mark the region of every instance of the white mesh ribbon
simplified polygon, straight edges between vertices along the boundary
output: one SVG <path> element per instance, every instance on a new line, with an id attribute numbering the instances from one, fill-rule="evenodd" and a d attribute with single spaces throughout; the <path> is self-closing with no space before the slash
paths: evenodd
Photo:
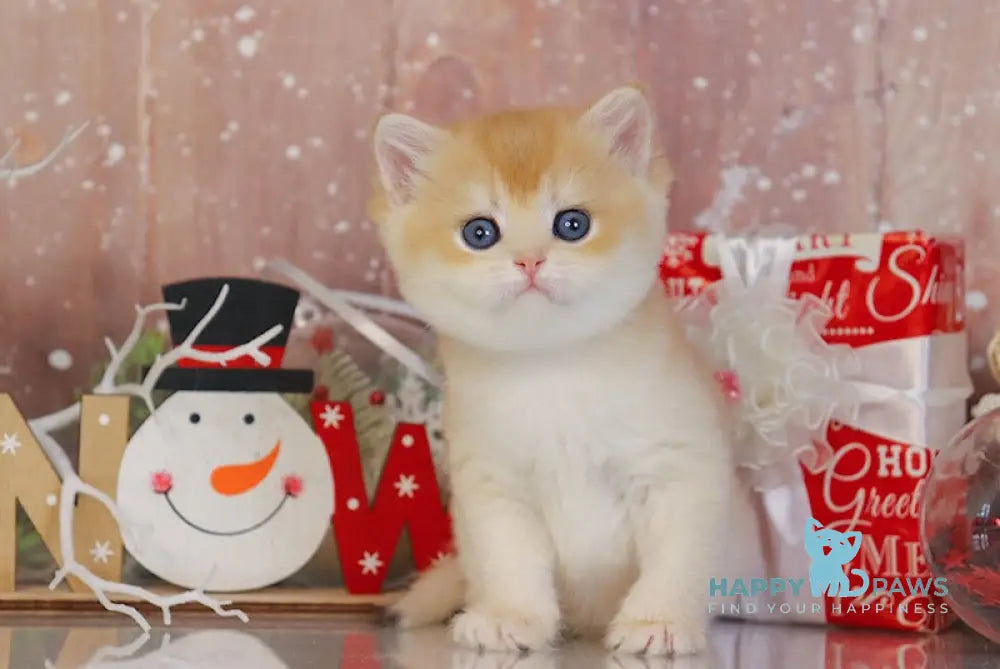
<path id="1" fill-rule="evenodd" d="M 265 268 L 282 276 L 298 286 L 307 294 L 330 310 L 381 351 L 398 362 L 409 371 L 436 388 L 443 387 L 443 380 L 433 365 L 396 338 L 367 314 L 366 310 L 389 313 L 423 323 L 422 319 L 405 303 L 381 296 L 329 288 L 301 269 L 284 259 L 274 259 L 265 264 Z"/>
<path id="2" fill-rule="evenodd" d="M 801 456 L 814 467 L 824 462 L 829 451 L 823 438 L 832 418 L 849 422 L 856 413 L 860 396 L 849 378 L 859 372 L 856 358 L 848 345 L 831 346 L 822 340 L 822 331 L 831 317 L 830 309 L 818 298 L 810 294 L 796 298 L 788 297 L 790 271 L 796 250 L 795 238 L 729 239 L 717 236 L 711 238 L 719 257 L 722 279 L 682 307 L 689 320 L 692 339 L 701 346 L 717 367 L 716 378 L 736 412 L 736 463 L 750 473 L 754 487 L 769 488 L 788 483 L 780 474 L 783 465 Z"/>

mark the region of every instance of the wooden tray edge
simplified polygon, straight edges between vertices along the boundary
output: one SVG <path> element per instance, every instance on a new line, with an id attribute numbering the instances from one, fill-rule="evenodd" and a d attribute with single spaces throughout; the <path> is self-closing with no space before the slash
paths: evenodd
<path id="1" fill-rule="evenodd" d="M 215 594 L 218 599 L 232 601 L 231 606 L 249 613 L 373 613 L 395 600 L 399 593 L 383 593 L 372 595 L 356 595 L 339 588 L 289 588 L 275 587 L 252 592 Z M 101 611 L 105 608 L 88 592 L 76 592 L 65 590 L 50 590 L 43 586 L 25 588 L 12 592 L 0 592 L 0 612 L 28 612 L 32 611 L 69 612 Z M 141 611 L 158 611 L 158 607 L 127 597 L 120 597 L 116 601 L 133 605 Z M 172 609 L 177 612 L 207 611 L 200 604 L 186 604 Z M 164 587 L 152 587 L 152 591 L 158 594 L 176 593 L 180 591 Z"/>

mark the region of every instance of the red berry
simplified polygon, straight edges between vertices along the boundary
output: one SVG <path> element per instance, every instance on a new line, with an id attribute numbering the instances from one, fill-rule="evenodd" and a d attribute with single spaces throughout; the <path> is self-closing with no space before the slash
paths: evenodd
<path id="1" fill-rule="evenodd" d="M 286 476 L 283 480 L 283 486 L 286 495 L 293 498 L 297 497 L 302 493 L 304 485 L 301 477 L 293 474 Z"/>
<path id="2" fill-rule="evenodd" d="M 313 395 L 313 399 L 317 401 L 325 401 L 329 399 L 329 389 L 324 385 L 318 385 L 314 388 Z"/>
<path id="3" fill-rule="evenodd" d="M 311 337 L 310 342 L 315 351 L 321 354 L 334 350 L 334 337 L 332 329 L 328 327 L 317 327 Z"/>
<path id="4" fill-rule="evenodd" d="M 369 401 L 371 405 L 380 406 L 384 404 L 386 399 L 385 393 L 380 390 L 376 390 L 371 393 L 369 397 Z"/>
<path id="5" fill-rule="evenodd" d="M 168 472 L 164 471 L 160 471 L 153 474 L 151 478 L 151 485 L 154 492 L 158 494 L 165 494 L 170 492 L 172 488 L 172 475 Z"/>

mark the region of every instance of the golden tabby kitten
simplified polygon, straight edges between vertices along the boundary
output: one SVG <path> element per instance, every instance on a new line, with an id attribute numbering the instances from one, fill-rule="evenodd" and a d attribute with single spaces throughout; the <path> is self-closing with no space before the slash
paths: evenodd
<path id="1" fill-rule="evenodd" d="M 372 208 L 404 296 L 437 331 L 447 380 L 444 424 L 447 435 L 457 556 L 426 572 L 394 609 L 404 626 L 441 622 L 461 608 L 451 627 L 456 642 L 493 650 L 542 649 L 563 631 L 603 635 L 608 646 L 621 652 L 659 654 L 698 652 L 706 643 L 708 579 L 715 573 L 731 468 L 718 391 L 708 370 L 690 347 L 657 282 L 657 265 L 664 239 L 670 168 L 653 152 L 653 114 L 640 90 L 628 87 L 612 91 L 587 109 L 516 110 L 474 119 L 443 130 L 399 113 L 382 117 L 374 137 L 380 188 Z"/>

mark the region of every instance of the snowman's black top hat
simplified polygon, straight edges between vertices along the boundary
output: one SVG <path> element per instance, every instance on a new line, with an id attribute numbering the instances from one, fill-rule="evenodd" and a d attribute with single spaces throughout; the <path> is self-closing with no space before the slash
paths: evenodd
<path id="1" fill-rule="evenodd" d="M 222 364 L 186 358 L 164 371 L 156 385 L 157 389 L 198 391 L 276 392 L 281 393 L 311 393 L 315 376 L 311 370 L 282 369 L 281 365 L 299 297 L 298 291 L 282 285 L 246 278 L 204 278 L 166 285 L 162 290 L 165 300 L 170 303 L 185 303 L 185 308 L 166 312 L 174 346 L 185 340 L 204 318 L 218 298 L 224 286 L 228 286 L 228 293 L 219 310 L 193 342 L 193 349 L 209 352 L 221 352 L 243 345 L 277 325 L 283 328 L 274 338 L 261 345 L 260 350 L 270 357 L 268 364 L 262 364 L 249 355 Z"/>

